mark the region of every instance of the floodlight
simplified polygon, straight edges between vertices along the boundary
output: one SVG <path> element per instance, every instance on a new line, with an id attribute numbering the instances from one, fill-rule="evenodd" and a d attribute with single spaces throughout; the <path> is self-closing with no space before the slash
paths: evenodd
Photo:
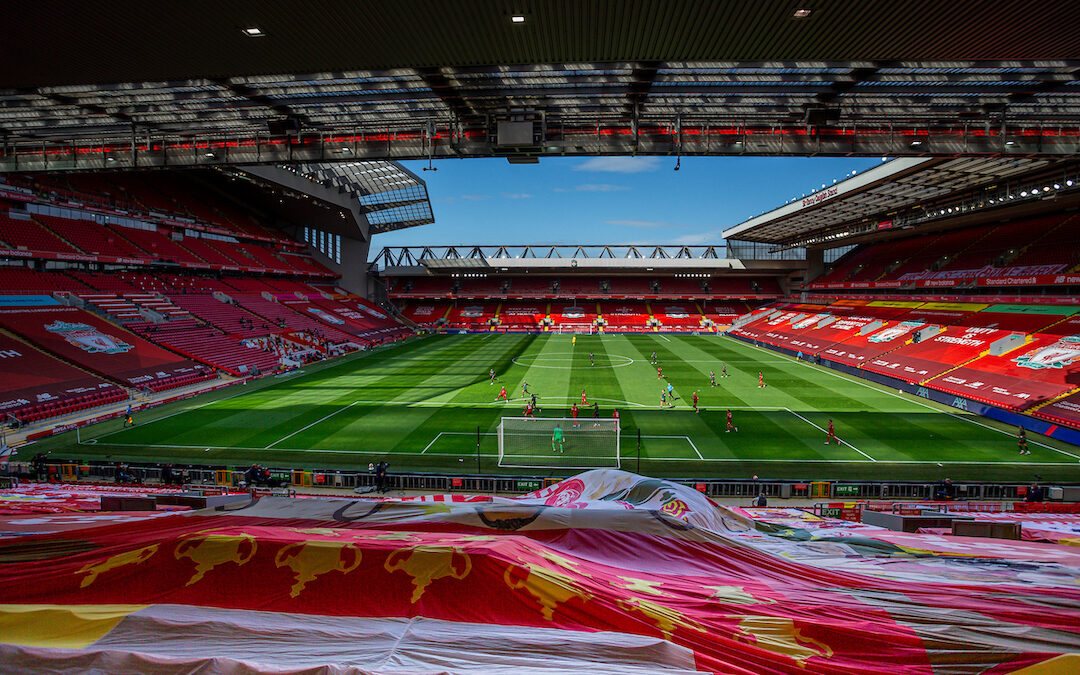
<path id="1" fill-rule="evenodd" d="M 526 22 L 525 21 L 525 16 L 523 15 L 515 15 L 511 16 L 511 21 L 518 24 Z"/>
<path id="2" fill-rule="evenodd" d="M 248 27 L 242 29 L 243 34 L 248 37 L 262 37 L 266 35 L 260 28 L 254 26 Z"/>

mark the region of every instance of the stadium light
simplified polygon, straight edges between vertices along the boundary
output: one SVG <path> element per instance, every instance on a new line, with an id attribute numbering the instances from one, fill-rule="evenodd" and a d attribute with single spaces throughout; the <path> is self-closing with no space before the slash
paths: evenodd
<path id="1" fill-rule="evenodd" d="M 1059 183 L 1055 183 L 1053 186 L 1055 190 L 1057 190 L 1061 189 L 1061 185 Z"/>
<path id="2" fill-rule="evenodd" d="M 910 143 L 911 148 L 912 147 L 917 147 L 922 145 L 922 141 L 920 140 L 915 140 Z"/>
<path id="3" fill-rule="evenodd" d="M 512 23 L 519 24 L 524 23 L 526 19 L 524 15 L 512 15 L 511 18 Z"/>
<path id="4" fill-rule="evenodd" d="M 1072 187 L 1073 185 L 1073 180 L 1069 179 L 1071 180 L 1067 180 L 1065 184 L 1066 184 L 1067 187 Z"/>
<path id="5" fill-rule="evenodd" d="M 247 27 L 242 29 L 243 34 L 248 37 L 254 38 L 258 37 L 262 37 L 266 35 L 264 31 L 257 27 L 253 26 L 251 27 Z"/>
<path id="6" fill-rule="evenodd" d="M 1022 191 L 1020 194 L 1021 197 L 1026 197 L 1028 194 L 1028 192 L 1026 191 Z"/>
<path id="7" fill-rule="evenodd" d="M 798 19 L 803 19 L 807 18 L 812 14 L 812 10 L 808 8 L 801 8 L 794 11 L 793 18 Z"/>

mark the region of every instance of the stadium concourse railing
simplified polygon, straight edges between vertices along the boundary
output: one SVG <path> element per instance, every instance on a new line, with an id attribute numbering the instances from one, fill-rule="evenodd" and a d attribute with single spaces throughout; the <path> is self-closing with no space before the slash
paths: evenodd
<path id="1" fill-rule="evenodd" d="M 842 508 L 852 500 L 932 500 L 941 488 L 941 484 L 924 481 L 769 480 L 673 478 L 668 480 L 686 485 L 710 497 L 752 499 L 762 493 L 773 499 L 845 499 L 843 503 L 823 505 L 827 508 Z M 529 493 L 563 480 L 565 475 L 458 475 L 411 472 L 392 472 L 392 466 L 385 485 L 392 490 L 445 493 L 452 492 L 491 494 Z M 269 467 L 270 480 L 260 486 L 289 489 L 320 488 L 352 489 L 361 492 L 373 491 L 377 485 L 374 471 L 344 471 Z M 117 484 L 118 463 L 98 463 L 50 457 L 45 465 L 46 474 L 37 478 L 68 483 Z M 205 489 L 209 487 L 232 489 L 249 489 L 244 483 L 244 474 L 249 466 L 193 466 L 176 464 L 173 472 L 183 471 L 185 489 Z M 968 482 L 953 485 L 955 504 L 985 501 L 1012 501 L 1024 498 L 1030 483 L 1012 482 Z M 164 465 L 158 464 L 124 463 L 124 471 L 137 483 L 161 484 Z M 29 480 L 35 478 L 31 462 L 9 462 L 5 474 Z"/>

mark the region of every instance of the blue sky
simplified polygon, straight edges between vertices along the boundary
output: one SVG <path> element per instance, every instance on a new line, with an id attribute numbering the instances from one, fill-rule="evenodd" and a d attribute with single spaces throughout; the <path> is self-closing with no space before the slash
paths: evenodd
<path id="1" fill-rule="evenodd" d="M 372 254 L 384 246 L 463 244 L 628 244 L 718 244 L 723 230 L 816 188 L 881 163 L 879 158 L 683 157 L 680 172 L 673 171 L 675 157 L 597 157 L 589 158 L 542 158 L 538 165 L 509 165 L 505 159 L 470 159 L 437 161 L 438 171 L 422 171 L 425 161 L 403 163 L 427 183 L 436 223 L 377 236 L 373 240 Z"/>

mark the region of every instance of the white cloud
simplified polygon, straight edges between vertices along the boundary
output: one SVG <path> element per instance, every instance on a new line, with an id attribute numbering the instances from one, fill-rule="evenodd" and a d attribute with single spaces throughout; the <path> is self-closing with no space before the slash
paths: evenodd
<path id="1" fill-rule="evenodd" d="M 611 220 L 604 220 L 605 224 L 627 227 L 646 228 L 675 227 L 685 227 L 687 226 L 663 221 L 654 221 L 634 219 L 613 219 Z"/>
<path id="2" fill-rule="evenodd" d="M 574 187 L 574 191 L 585 192 L 612 192 L 630 190 L 628 186 L 609 184 L 581 184 Z"/>
<path id="3" fill-rule="evenodd" d="M 461 195 L 461 199 L 473 201 L 477 201 L 489 199 L 491 198 L 491 195 L 481 194 L 464 194 L 466 195 Z"/>
<path id="4" fill-rule="evenodd" d="M 503 192 L 505 193 L 501 193 L 502 197 L 509 199 L 528 199 L 533 197 L 533 195 L 528 193 L 507 193 Z"/>
<path id="5" fill-rule="evenodd" d="M 660 157 L 653 157 L 605 156 L 591 158 L 575 167 L 575 171 L 611 172 L 627 174 L 656 171 L 660 166 Z"/>
<path id="6" fill-rule="evenodd" d="M 669 243 L 677 245 L 720 245 L 723 241 L 721 229 L 713 230 L 683 235 L 674 239 Z"/>

